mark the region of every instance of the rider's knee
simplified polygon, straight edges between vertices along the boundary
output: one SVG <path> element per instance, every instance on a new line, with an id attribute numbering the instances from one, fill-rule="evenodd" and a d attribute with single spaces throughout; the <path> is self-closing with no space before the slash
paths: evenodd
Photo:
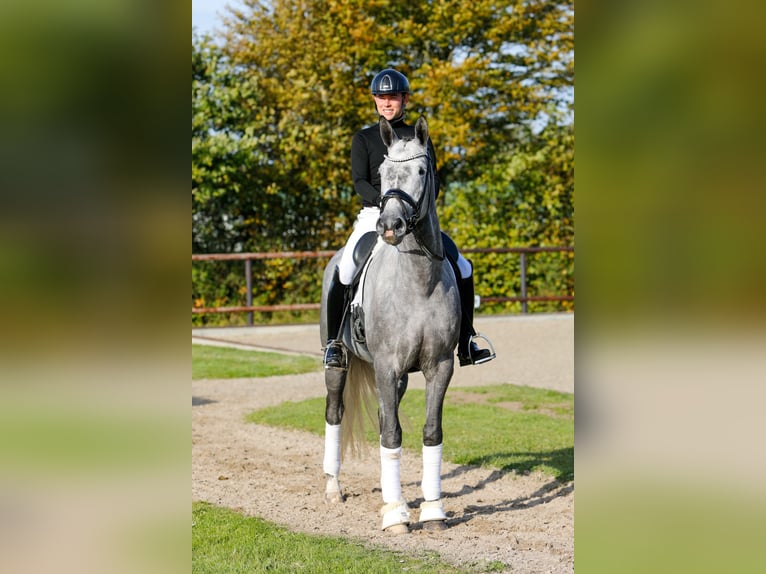
<path id="1" fill-rule="evenodd" d="M 353 279 L 356 269 L 355 265 L 352 258 L 349 258 L 349 261 L 344 261 L 342 260 L 339 266 L 339 273 L 338 277 L 341 283 L 346 286 L 350 285 Z"/>
<path id="2" fill-rule="evenodd" d="M 460 273 L 462 279 L 468 279 L 472 274 L 473 270 L 472 265 L 461 253 L 458 257 L 457 262 L 458 269 Z"/>

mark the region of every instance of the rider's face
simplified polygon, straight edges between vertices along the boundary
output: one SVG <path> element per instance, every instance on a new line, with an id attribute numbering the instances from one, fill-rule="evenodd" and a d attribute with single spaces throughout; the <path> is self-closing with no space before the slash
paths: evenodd
<path id="1" fill-rule="evenodd" d="M 375 95 L 373 96 L 375 104 L 379 114 L 390 121 L 399 117 L 404 106 L 408 100 L 408 94 L 387 94 L 383 95 Z"/>

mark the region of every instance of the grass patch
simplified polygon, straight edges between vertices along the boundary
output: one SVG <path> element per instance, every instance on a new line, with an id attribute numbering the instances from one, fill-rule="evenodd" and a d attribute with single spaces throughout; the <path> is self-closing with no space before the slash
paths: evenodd
<path id="1" fill-rule="evenodd" d="M 656 468 L 650 468 L 647 474 L 631 472 L 598 480 L 584 492 L 588 511 L 577 516 L 575 545 L 577 549 L 577 566 L 580 571 L 599 574 L 652 572 L 659 573 L 693 572 L 697 574 L 718 574 L 723 572 L 750 573 L 761 572 L 766 561 L 766 547 L 763 543 L 766 532 L 766 507 L 763 498 L 749 489 L 723 488 L 716 478 L 708 482 L 704 476 L 689 477 L 671 472 L 656 473 Z"/>
<path id="2" fill-rule="evenodd" d="M 85 406 L 80 408 L 41 405 L 31 409 L 0 407 L 0 459 L 12 472 L 64 476 L 78 476 L 96 473 L 123 473 L 128 470 L 151 468 L 173 461 L 184 463 L 184 451 L 178 451 L 186 444 L 188 433 L 173 417 L 96 409 Z"/>
<path id="3" fill-rule="evenodd" d="M 414 556 L 388 550 L 373 548 L 348 539 L 295 533 L 256 517 L 246 517 L 234 511 L 204 503 L 192 503 L 192 572 L 196 574 L 230 574 L 266 572 L 292 574 L 297 572 L 336 573 L 359 572 L 392 573 L 410 572 L 444 574 L 469 572 L 442 562 L 436 553 L 424 553 Z"/>
<path id="4" fill-rule="evenodd" d="M 454 463 L 482 466 L 521 473 L 540 471 L 562 481 L 572 480 L 574 475 L 574 398 L 573 394 L 513 385 L 497 385 L 484 387 L 454 389 L 449 391 L 444 406 L 443 424 L 444 434 L 444 458 Z M 323 435 L 325 398 L 318 398 L 295 402 L 290 402 L 256 411 L 247 417 L 250 422 L 304 430 Z M 425 419 L 425 394 L 423 390 L 412 389 L 407 392 L 399 408 L 411 423 L 411 429 L 404 426 L 403 447 L 419 452 L 422 444 L 421 430 Z M 378 444 L 378 432 L 370 427 L 366 438 L 373 446 Z"/>
<path id="5" fill-rule="evenodd" d="M 192 379 L 263 377 L 304 373 L 316 371 L 321 368 L 321 360 L 315 357 L 245 350 L 232 348 L 192 344 Z"/>

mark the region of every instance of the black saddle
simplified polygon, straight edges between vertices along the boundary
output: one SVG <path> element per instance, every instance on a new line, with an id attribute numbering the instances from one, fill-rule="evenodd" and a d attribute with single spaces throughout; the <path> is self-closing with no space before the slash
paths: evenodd
<path id="1" fill-rule="evenodd" d="M 453 265 L 457 262 L 459 255 L 459 251 L 456 245 L 452 239 L 445 233 L 441 231 L 442 237 L 444 250 L 446 255 L 450 261 Z"/>
<path id="2" fill-rule="evenodd" d="M 369 231 L 362 236 L 358 241 L 354 249 L 353 258 L 356 270 L 352 283 L 353 287 L 358 283 L 361 273 L 377 242 L 378 236 L 377 232 L 373 231 Z"/>

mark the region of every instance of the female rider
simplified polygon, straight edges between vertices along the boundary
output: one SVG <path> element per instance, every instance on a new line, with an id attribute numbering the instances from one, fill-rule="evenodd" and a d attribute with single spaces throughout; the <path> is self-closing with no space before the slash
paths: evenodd
<path id="1" fill-rule="evenodd" d="M 351 151 L 351 170 L 355 190 L 362 200 L 362 209 L 358 214 L 354 226 L 330 285 L 327 301 L 327 315 L 328 337 L 324 359 L 325 368 L 345 368 L 346 363 L 343 348 L 340 341 L 343 316 L 348 300 L 347 288 L 352 281 L 357 268 L 353 258 L 354 248 L 361 237 L 369 231 L 375 231 L 380 212 L 379 205 L 381 194 L 379 168 L 387 151 L 381 137 L 379 123 L 360 130 L 353 137 Z M 394 69 L 386 69 L 376 74 L 371 83 L 371 92 L 377 113 L 390 122 L 399 138 L 414 138 L 414 128 L 405 123 L 405 112 L 409 97 L 410 87 L 407 77 Z M 482 349 L 471 339 L 478 334 L 473 330 L 474 288 L 471 263 L 459 253 L 456 264 L 459 274 L 457 282 L 461 300 L 462 316 L 458 352 L 460 366 L 484 363 L 496 357 L 490 349 Z M 428 151 L 434 174 L 437 174 L 434 147 L 429 137 Z M 439 179 L 435 177 L 435 193 L 438 198 Z"/>

